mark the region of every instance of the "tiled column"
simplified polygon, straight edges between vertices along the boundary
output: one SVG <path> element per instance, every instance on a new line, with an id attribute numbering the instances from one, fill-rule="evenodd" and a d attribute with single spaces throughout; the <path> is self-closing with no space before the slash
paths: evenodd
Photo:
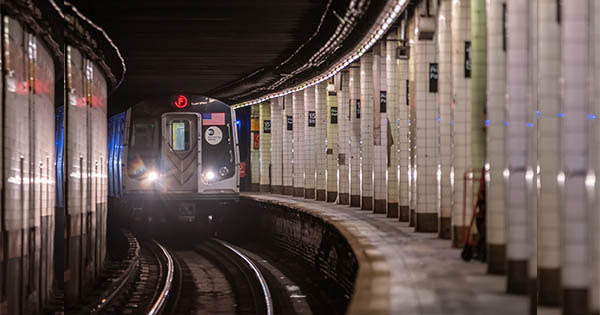
<path id="1" fill-rule="evenodd" d="M 259 154 L 260 174 L 260 192 L 270 192 L 270 181 L 271 173 L 270 175 L 271 161 L 271 114 L 270 109 L 272 105 L 268 102 L 261 102 L 259 106 L 260 126 L 259 124 L 260 140 Z"/>
<path id="2" fill-rule="evenodd" d="M 292 102 L 293 104 L 293 146 L 292 150 L 293 154 L 293 188 L 294 186 L 293 196 L 298 197 L 304 197 L 304 183 L 305 161 L 304 150 L 305 152 L 304 143 L 304 127 L 306 123 L 304 107 L 304 91 L 293 92 Z"/>
<path id="3" fill-rule="evenodd" d="M 326 94 L 327 92 L 326 100 L 327 106 L 325 114 L 326 115 L 325 120 L 327 124 L 326 132 L 327 136 L 326 159 L 327 159 L 326 176 L 326 202 L 335 202 L 338 197 L 337 189 L 338 179 L 338 160 L 339 148 L 338 139 L 340 122 L 338 102 L 334 79 L 333 78 L 327 81 Z M 339 75 L 335 77 L 339 80 Z"/>
<path id="4" fill-rule="evenodd" d="M 486 158 L 485 106 L 486 100 L 486 70 L 487 66 L 486 61 L 487 48 L 486 39 L 486 2 L 483 0 L 471 0 L 471 18 L 472 40 L 471 49 L 472 63 L 471 104 L 471 156 L 472 160 L 471 165 L 474 176 L 480 179 Z M 473 204 L 477 202 L 478 194 L 480 187 L 480 181 L 473 180 L 472 185 Z"/>
<path id="5" fill-rule="evenodd" d="M 538 123 L 539 129 L 538 144 L 539 166 L 539 208 L 538 219 L 539 245 L 538 249 L 539 259 L 538 265 L 539 291 L 539 305 L 558 305 L 560 301 L 560 230 L 559 226 L 560 204 L 560 193 L 556 179 L 561 170 L 560 149 L 560 127 L 558 114 L 561 112 L 560 105 L 561 48 L 560 25 L 558 21 L 557 1 L 539 1 L 537 8 L 538 20 L 538 53 L 537 57 L 538 69 L 538 80 L 539 118 Z"/>
<path id="6" fill-rule="evenodd" d="M 398 184 L 399 174 L 399 162 L 398 158 L 399 136 L 399 118 L 398 114 L 400 103 L 398 92 L 401 82 L 399 82 L 397 70 L 399 61 L 396 54 L 396 50 L 398 46 L 397 37 L 397 30 L 393 29 L 388 34 L 385 48 L 386 50 L 386 74 L 387 96 L 388 134 L 387 152 L 389 160 L 387 166 L 387 217 L 397 218 L 399 206 L 399 188 Z"/>
<path id="7" fill-rule="evenodd" d="M 304 130 L 304 144 L 303 148 L 304 154 L 305 171 L 304 176 L 304 197 L 308 199 L 315 199 L 316 195 L 315 193 L 316 175 L 316 148 L 317 143 L 316 134 L 316 125 L 319 121 L 316 121 L 315 102 L 315 86 L 304 89 L 304 106 L 305 110 L 304 123 L 305 121 Z"/>
<path id="8" fill-rule="evenodd" d="M 350 65 L 349 69 L 350 115 L 350 164 L 349 173 L 350 207 L 360 207 L 361 186 L 360 181 L 360 161 L 361 149 L 360 145 L 361 137 L 361 112 L 360 89 L 360 65 L 358 62 Z"/>
<path id="9" fill-rule="evenodd" d="M 360 192 L 361 200 L 361 210 L 373 210 L 373 103 L 373 52 L 366 52 L 360 59 L 360 99 L 361 103 L 360 114 L 360 141 L 361 145 L 360 166 L 360 176 L 361 188 Z"/>
<path id="10" fill-rule="evenodd" d="M 591 314 L 600 314 L 600 205 L 599 201 L 600 191 L 600 186 L 597 178 L 600 174 L 600 122 L 598 117 L 600 117 L 600 2 L 596 1 L 591 4 L 591 8 L 590 12 L 593 14 L 590 19 L 593 25 L 590 33 L 596 35 L 591 38 L 591 51 L 590 55 L 593 59 L 589 60 L 594 66 L 591 78 L 593 93 L 589 93 L 593 101 L 591 105 L 593 109 L 590 122 L 593 124 L 592 135 L 591 139 L 593 144 L 591 146 L 593 154 L 594 172 L 590 174 L 590 182 L 595 182 L 595 199 L 591 201 L 590 211 L 592 215 L 589 221 L 588 220 L 591 233 L 590 242 L 590 247 L 592 255 L 591 263 L 592 269 L 591 304 Z"/>
<path id="11" fill-rule="evenodd" d="M 251 190 L 256 192 L 260 190 L 260 163 L 259 159 L 260 131 L 259 132 L 260 119 L 259 115 L 260 111 L 260 104 L 255 104 L 251 106 L 251 133 L 252 137 L 251 142 L 250 156 L 251 172 Z"/>
<path id="12" fill-rule="evenodd" d="M 282 172 L 283 178 L 283 193 L 286 195 L 294 195 L 293 174 L 294 176 L 293 169 L 294 165 L 293 160 L 293 125 L 288 123 L 293 121 L 293 94 L 289 94 L 279 98 L 283 106 L 282 113 L 282 139 L 283 137 L 282 145 L 283 151 L 282 155 L 283 161 L 283 168 Z"/>
<path id="13" fill-rule="evenodd" d="M 438 93 L 440 116 L 440 186 L 441 193 L 440 199 L 440 224 L 438 233 L 440 238 L 451 239 L 451 215 L 453 199 L 452 183 L 450 174 L 452 163 L 452 138 L 451 131 L 452 111 L 452 45 L 451 22 L 451 0 L 441 0 L 438 21 L 438 38 L 439 78 L 439 93 Z"/>
<path id="14" fill-rule="evenodd" d="M 450 175 L 454 180 L 454 201 L 452 211 L 452 238 L 454 247 L 462 246 L 467 227 L 472 214 L 472 200 L 470 180 L 465 184 L 465 176 L 471 167 L 471 93 L 470 60 L 464 56 L 470 49 L 471 33 L 470 10 L 470 0 L 452 1 L 452 16 L 451 20 L 453 77 L 452 82 L 454 107 L 453 128 L 454 145 L 453 160 L 453 168 Z"/>
<path id="15" fill-rule="evenodd" d="M 505 177 L 507 181 L 506 201 L 507 217 L 507 292 L 526 294 L 528 283 L 528 270 L 527 266 L 530 247 L 528 236 L 529 231 L 528 218 L 528 200 L 526 176 L 528 153 L 528 132 L 527 128 L 529 87 L 529 27 L 528 23 L 529 15 L 529 4 L 525 1 L 515 1 L 507 3 L 507 112 L 508 123 L 505 141 L 506 166 Z"/>
<path id="16" fill-rule="evenodd" d="M 487 134 L 487 158 L 486 199 L 487 256 L 488 272 L 494 274 L 503 274 L 505 270 L 506 257 L 505 208 L 505 186 L 503 173 L 505 168 L 504 142 L 505 125 L 506 63 L 506 50 L 503 29 L 503 12 L 506 0 L 492 0 L 487 2 L 487 45 L 488 55 L 487 62 L 488 66 L 487 77 L 487 117 L 488 121 Z"/>
<path id="17" fill-rule="evenodd" d="M 560 218 L 562 230 L 562 257 L 561 280 L 563 291 L 563 314 L 588 314 L 588 289 L 590 284 L 588 238 L 588 228 L 587 221 L 590 217 L 587 206 L 586 197 L 586 177 L 588 170 L 588 138 L 587 131 L 590 106 L 590 69 L 591 63 L 590 48 L 590 3 L 596 1 L 584 0 L 570 0 L 562 3 L 562 15 L 561 19 L 562 27 L 562 114 L 560 118 L 562 135 L 561 154 L 563 165 L 563 173 L 559 175 L 558 180 L 562 187 L 562 209 Z"/>
<path id="18" fill-rule="evenodd" d="M 408 58 L 401 56 L 397 56 L 397 60 L 398 90 L 399 101 L 397 122 L 398 124 L 398 142 L 399 180 L 398 184 L 399 188 L 399 221 L 409 222 L 409 208 L 410 202 L 409 195 L 410 189 L 409 174 L 410 170 L 409 166 L 410 161 L 409 148 L 409 117 L 410 95 L 409 87 L 410 87 L 408 64 Z M 402 26 L 398 31 L 402 35 Z M 399 38 L 405 40 L 405 38 Z"/>
<path id="19" fill-rule="evenodd" d="M 386 179 L 387 167 L 387 116 L 386 109 L 382 107 L 382 93 L 386 94 L 385 65 L 385 41 L 376 43 L 373 49 L 373 105 L 373 157 L 372 161 L 373 165 L 373 209 L 375 213 L 386 213 L 387 203 L 386 199 L 387 191 L 387 183 Z M 383 101 L 386 108 L 385 102 L 387 98 Z"/>
<path id="20" fill-rule="evenodd" d="M 326 175 L 328 159 L 327 152 L 328 145 L 327 136 L 327 89 L 327 80 L 315 85 L 315 100 L 316 122 L 315 152 L 316 166 L 316 199 L 322 201 L 326 201 Z"/>
<path id="21" fill-rule="evenodd" d="M 416 49 L 415 44 L 416 38 L 414 37 L 415 31 L 415 19 L 414 17 L 409 20 L 408 35 L 409 35 L 410 51 L 408 63 L 408 75 L 410 83 L 408 92 L 410 104 L 408 110 L 408 120 L 409 156 L 409 226 L 414 227 L 416 219 L 416 215 L 417 187 L 416 183 L 417 179 L 416 158 L 416 74 Z"/>
<path id="22" fill-rule="evenodd" d="M 338 134 L 339 156 L 337 157 L 338 173 L 337 186 L 339 198 L 338 201 L 339 204 L 348 205 L 350 201 L 349 182 L 349 168 L 351 152 L 350 154 L 351 130 L 351 112 L 352 105 L 350 97 L 350 88 L 349 84 L 350 74 L 349 70 L 345 70 L 340 72 L 337 77 L 337 85 L 338 123 L 339 125 Z"/>
<path id="23" fill-rule="evenodd" d="M 437 120 L 439 116 L 437 101 L 437 87 L 431 86 L 430 81 L 431 68 L 436 64 L 436 41 L 427 39 L 418 39 L 419 35 L 416 31 L 415 46 L 415 56 L 416 116 L 416 150 L 415 159 L 417 178 L 417 199 L 415 223 L 415 232 L 437 232 L 438 228 L 439 190 L 438 174 L 439 158 L 439 125 Z M 419 15 L 417 19 L 426 18 Z"/>
<path id="24" fill-rule="evenodd" d="M 282 160 L 283 152 L 283 123 L 284 119 L 283 108 L 283 97 L 279 97 L 271 100 L 271 192 L 278 194 L 283 194 L 283 174 L 282 170 L 283 164 Z"/>

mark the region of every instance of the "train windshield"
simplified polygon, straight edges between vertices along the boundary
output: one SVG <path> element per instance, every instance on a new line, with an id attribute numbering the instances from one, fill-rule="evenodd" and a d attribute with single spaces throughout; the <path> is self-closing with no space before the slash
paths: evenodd
<path id="1" fill-rule="evenodd" d="M 172 122 L 172 146 L 174 151 L 185 151 L 189 149 L 190 145 L 190 128 L 188 120 L 177 120 Z"/>

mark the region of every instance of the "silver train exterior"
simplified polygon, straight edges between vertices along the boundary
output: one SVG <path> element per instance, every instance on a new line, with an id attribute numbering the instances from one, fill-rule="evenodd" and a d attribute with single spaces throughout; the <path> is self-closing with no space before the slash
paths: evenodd
<path id="1" fill-rule="evenodd" d="M 128 217 L 138 221 L 181 222 L 193 222 L 204 223 L 209 216 L 220 216 L 231 203 L 239 199 L 239 161 L 238 138 L 235 111 L 223 102 L 203 96 L 182 94 L 178 95 L 155 98 L 138 103 L 124 113 L 109 118 L 109 166 L 109 186 L 111 197 L 120 199 L 120 208 L 127 213 Z"/>

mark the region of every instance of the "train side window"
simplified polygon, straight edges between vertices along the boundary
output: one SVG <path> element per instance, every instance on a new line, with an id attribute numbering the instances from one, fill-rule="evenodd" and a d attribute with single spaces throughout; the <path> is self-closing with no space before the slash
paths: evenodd
<path id="1" fill-rule="evenodd" d="M 131 138 L 131 146 L 135 148 L 142 149 L 152 149 L 154 142 L 154 131 L 155 127 L 154 123 L 148 122 L 134 122 L 134 127 Z"/>
<path id="2" fill-rule="evenodd" d="M 189 121 L 183 120 L 176 120 L 171 123 L 172 143 L 172 147 L 174 151 L 184 151 L 189 150 L 190 144 L 190 126 Z"/>

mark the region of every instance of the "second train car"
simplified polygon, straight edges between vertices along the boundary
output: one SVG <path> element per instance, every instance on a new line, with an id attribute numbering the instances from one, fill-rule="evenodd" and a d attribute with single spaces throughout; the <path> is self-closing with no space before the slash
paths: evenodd
<path id="1" fill-rule="evenodd" d="M 120 208 L 135 220 L 167 222 L 204 222 L 222 214 L 239 198 L 239 154 L 235 110 L 223 102 L 203 96 L 179 94 L 177 95 L 154 98 L 143 101 L 130 108 L 124 113 L 109 118 L 109 189 L 110 195 L 120 201 Z"/>

